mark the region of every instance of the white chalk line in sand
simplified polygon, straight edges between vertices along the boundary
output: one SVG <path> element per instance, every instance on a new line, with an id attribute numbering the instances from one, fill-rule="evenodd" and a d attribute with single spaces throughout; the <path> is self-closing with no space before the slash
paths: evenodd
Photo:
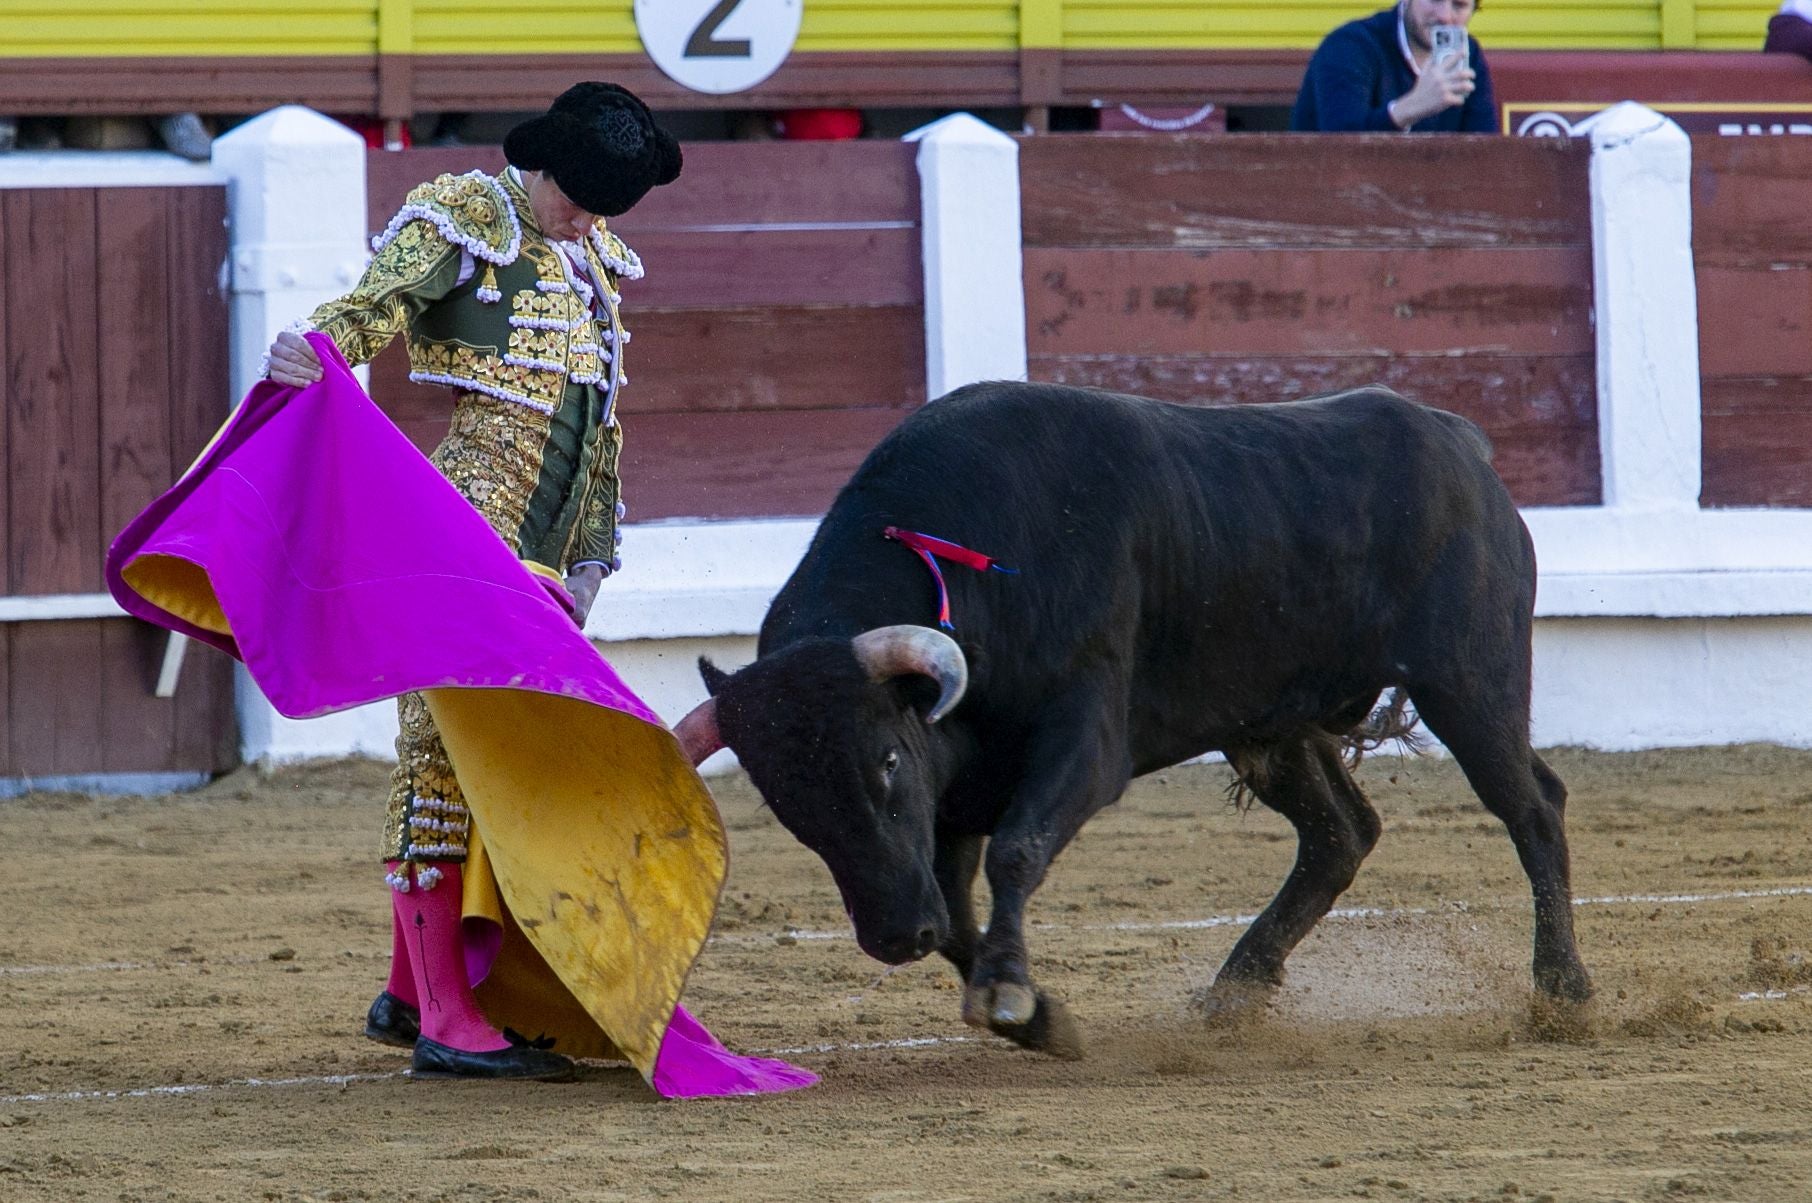
<path id="1" fill-rule="evenodd" d="M 1812 885 L 1709 893 L 1617 895 L 1573 899 L 1575 907 L 1641 904 L 1678 905 L 1783 897 L 1812 896 Z M 1102 924 L 1031 923 L 1029 929 L 1040 932 L 1087 931 L 1122 931 L 1127 932 L 1193 930 L 1248 926 L 1259 917 L 1256 913 L 1219 915 L 1190 919 L 1151 921 L 1130 921 Z M 1327 919 L 1340 920 L 1413 917 L 1503 908 L 1506 904 L 1497 903 L 1481 905 L 1456 900 L 1440 906 L 1421 908 L 1334 908 L 1328 912 Z M 790 930 L 783 934 L 800 941 L 833 941 L 854 939 L 850 932 Z M 725 935 L 712 937 L 713 942 L 731 944 L 773 944 L 774 936 Z"/>
<path id="2" fill-rule="evenodd" d="M 227 1089 L 308 1086 L 347 1086 L 356 1082 L 380 1081 L 407 1076 L 406 1070 L 381 1074 L 355 1074 L 275 1079 L 243 1079 L 215 1084 L 185 1084 L 112 1091 L 103 1090 L 0 1096 L 0 1106 L 40 1102 L 80 1102 L 182 1096 Z M 1812 886 L 1694 894 L 1606 896 L 1573 900 L 1575 906 L 1633 904 L 1678 905 L 1762 898 L 1812 895 Z M 975 1042 L 975 1036 L 915 1037 L 886 1041 L 821 1044 L 751 1050 L 755 1055 L 780 1056 L 917 1049 Z M 1233 915 L 1174 921 L 1096 925 L 1047 925 L 1038 930 L 1120 931 L 1198 929 L 1250 924 L 1257 916 Z M 1341 919 L 1413 916 L 1444 913 L 1430 908 L 1336 908 L 1327 917 Z M 159 967 L 116 962 L 89 966 L 32 966 L 0 968 L 0 973 L 39 973 L 96 971 Z M 1812 989 L 1746 991 L 1734 996 L 1739 1002 L 1773 1002 L 1812 994 Z M 794 939 L 850 939 L 846 933 L 791 932 Z M 774 937 L 715 937 L 725 942 L 750 943 L 758 941 L 770 943 Z M 1470 906 L 1462 901 L 1446 909 L 1463 914 Z"/>
<path id="3" fill-rule="evenodd" d="M 372 1082 L 409 1077 L 408 1070 L 394 1072 L 297 1077 L 275 1079 L 247 1078 L 212 1084 L 204 1083 L 159 1086 L 119 1090 L 94 1090 L 0 1096 L 0 1105 L 40 1103 L 115 1101 L 129 1099 L 189 1096 L 217 1090 L 309 1086 L 335 1086 L 343 1088 L 355 1082 Z M 885 1041 L 839 1044 L 829 1043 L 783 1048 L 750 1050 L 755 1055 L 778 1056 L 915 1049 L 943 1045 L 972 1043 L 977 1038 L 966 1036 L 947 1037 L 916 1037 Z"/>
<path id="4" fill-rule="evenodd" d="M 1574 899 L 1574 907 L 1642 904 L 1685 905 L 1767 898 L 1812 896 L 1812 885 L 1704 893 L 1614 895 Z M 1257 913 L 1218 915 L 1192 919 L 1152 921 L 1131 921 L 1103 924 L 1033 923 L 1029 927 L 1036 932 L 1092 931 L 1121 931 L 1126 932 L 1196 930 L 1248 926 L 1257 919 Z M 270 958 L 249 956 L 211 960 L 160 962 L 109 962 L 81 965 L 0 966 L 0 977 L 65 973 L 108 972 L 260 963 Z M 1428 908 L 1333 908 L 1325 918 L 1337 920 L 1413 917 L 1503 908 L 1506 903 L 1474 904 L 1462 900 Z M 855 938 L 849 931 L 824 931 L 788 929 L 779 936 L 801 941 L 846 941 Z M 762 946 L 774 944 L 776 935 L 721 934 L 710 937 L 712 944 Z"/>

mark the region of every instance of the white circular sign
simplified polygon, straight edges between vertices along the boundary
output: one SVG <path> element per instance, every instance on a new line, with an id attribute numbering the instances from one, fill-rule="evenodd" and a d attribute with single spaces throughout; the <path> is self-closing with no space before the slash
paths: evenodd
<path id="1" fill-rule="evenodd" d="M 773 74 L 791 52 L 800 28 L 804 0 L 634 0 L 634 12 L 638 33 L 647 53 L 668 77 L 692 90 L 716 95 L 749 90 Z"/>

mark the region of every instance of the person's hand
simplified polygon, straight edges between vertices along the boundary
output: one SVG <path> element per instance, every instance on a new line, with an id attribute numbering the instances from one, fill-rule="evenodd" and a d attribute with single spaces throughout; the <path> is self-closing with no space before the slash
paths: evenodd
<path id="1" fill-rule="evenodd" d="M 294 387 L 305 387 L 322 379 L 323 371 L 320 360 L 313 346 L 297 333 L 286 330 L 278 334 L 269 351 L 269 379 L 278 384 Z"/>
<path id="2" fill-rule="evenodd" d="M 1400 129 L 1406 129 L 1422 120 L 1464 103 L 1476 87 L 1476 74 L 1463 56 L 1451 53 L 1438 62 L 1431 58 L 1412 89 L 1390 104 L 1390 115 Z"/>
<path id="3" fill-rule="evenodd" d="M 572 615 L 578 626 L 583 629 L 603 579 L 603 567 L 592 562 L 581 566 L 566 574 L 564 584 L 574 603 Z"/>

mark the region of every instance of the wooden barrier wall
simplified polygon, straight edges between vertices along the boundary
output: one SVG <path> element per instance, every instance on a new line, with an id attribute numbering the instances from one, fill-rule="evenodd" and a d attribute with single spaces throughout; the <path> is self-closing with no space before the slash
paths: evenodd
<path id="1" fill-rule="evenodd" d="M 1693 141 L 1693 252 L 1698 287 L 1704 452 L 1703 504 L 1710 506 L 1812 506 L 1812 219 L 1812 138 L 1700 138 Z"/>
<path id="2" fill-rule="evenodd" d="M 633 337 L 620 412 L 625 433 L 623 477 L 631 521 L 676 517 L 730 517 L 819 514 L 871 446 L 924 397 L 923 293 L 915 148 L 896 142 L 687 144 L 684 174 L 612 224 L 646 264 L 645 279 L 623 284 L 624 320 Z M 501 170 L 496 147 L 372 152 L 368 176 L 371 226 L 381 230 L 410 187 L 443 171 Z M 451 403 L 448 390 L 409 385 L 403 348 L 395 344 L 374 363 L 373 395 L 425 451 L 444 434 Z"/>
<path id="3" fill-rule="evenodd" d="M 103 558 L 111 538 L 191 462 L 228 412 L 227 308 L 218 283 L 227 252 L 225 189 L 220 187 L 0 190 L 0 258 L 5 264 L 0 334 L 6 405 L 0 440 L 7 481 L 0 493 L 0 536 L 5 548 L 5 593 L 14 596 L 104 593 Z M 0 623 L 0 777 L 220 771 L 236 761 L 231 661 L 211 648 L 191 647 L 173 699 L 157 699 L 153 692 L 165 644 L 164 634 L 132 618 L 33 621 Z"/>
<path id="4" fill-rule="evenodd" d="M 1028 340 L 1031 378 L 1111 388 L 1200 405 L 1286 400 L 1375 382 L 1474 418 L 1496 445 L 1496 465 L 1520 505 L 1595 504 L 1601 496 L 1596 407 L 1587 146 L 1576 141 L 1344 136 L 1337 140 L 1276 135 L 1077 135 L 1028 138 L 1021 144 Z"/>

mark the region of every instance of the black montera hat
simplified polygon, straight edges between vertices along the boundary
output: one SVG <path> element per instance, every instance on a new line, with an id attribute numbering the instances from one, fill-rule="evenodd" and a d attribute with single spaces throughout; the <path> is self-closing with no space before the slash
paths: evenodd
<path id="1" fill-rule="evenodd" d="M 571 201 L 590 213 L 607 217 L 620 215 L 634 206 L 651 188 L 672 182 L 680 173 L 683 158 L 677 140 L 657 127 L 645 103 L 624 88 L 610 83 L 586 82 L 575 85 L 559 96 L 546 114 L 519 124 L 507 133 L 503 146 L 507 160 L 521 170 L 546 171 Z"/>

